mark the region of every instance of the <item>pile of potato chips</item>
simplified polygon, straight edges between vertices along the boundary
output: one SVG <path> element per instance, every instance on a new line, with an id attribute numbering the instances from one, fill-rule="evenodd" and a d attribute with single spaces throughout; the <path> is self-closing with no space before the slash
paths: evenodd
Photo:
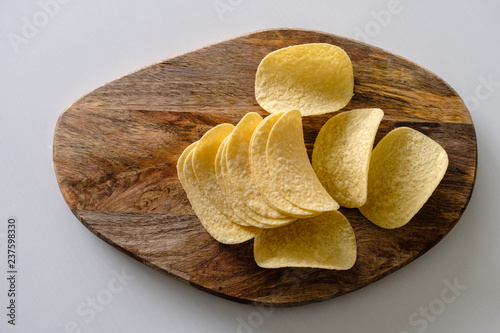
<path id="1" fill-rule="evenodd" d="M 254 257 L 257 264 L 263 268 L 296 267 L 311 267 L 342 270 L 351 268 L 356 260 L 357 247 L 354 231 L 347 219 L 338 211 L 338 207 L 357 208 L 366 218 L 382 228 L 396 228 L 405 225 L 417 213 L 433 192 L 445 174 L 448 164 L 447 152 L 436 142 L 419 132 L 406 127 L 397 128 L 384 137 L 372 151 L 377 130 L 384 114 L 380 108 L 360 109 L 343 112 L 329 119 L 318 133 L 314 146 L 311 165 L 304 143 L 302 116 L 338 111 L 348 104 L 353 94 L 354 85 L 352 64 L 347 54 L 340 48 L 331 44 L 317 43 L 287 47 L 271 53 L 263 59 L 256 73 L 255 93 L 258 104 L 271 114 L 264 119 L 254 111 L 245 115 L 236 126 L 226 123 L 216 126 L 204 134 L 201 139 L 187 147 L 178 159 L 177 167 L 178 175 L 194 211 L 209 234 L 223 244 L 238 244 L 254 238 Z"/>

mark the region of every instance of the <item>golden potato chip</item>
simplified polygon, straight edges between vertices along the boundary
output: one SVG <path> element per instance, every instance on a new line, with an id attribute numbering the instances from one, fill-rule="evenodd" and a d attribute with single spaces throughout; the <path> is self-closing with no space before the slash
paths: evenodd
<path id="1" fill-rule="evenodd" d="M 184 172 L 184 164 L 187 157 L 189 153 L 193 150 L 194 150 L 198 143 L 198 141 L 191 143 L 188 147 L 186 147 L 178 159 L 176 167 L 177 169 L 177 174 L 180 181 L 184 188 L 185 181 Z"/>
<path id="2" fill-rule="evenodd" d="M 254 257 L 256 262 L 260 267 L 267 268 L 296 267 L 307 267 L 342 270 L 350 269 L 355 264 L 357 253 L 357 247 L 354 231 L 347 219 L 339 211 L 332 211 L 307 219 L 302 219 L 283 227 L 264 230 L 254 238 Z"/>
<path id="3" fill-rule="evenodd" d="M 249 147 L 251 138 L 255 129 L 262 119 L 257 113 L 249 112 L 242 118 L 228 138 L 225 146 L 227 171 L 225 179 L 226 187 L 235 206 L 242 210 L 253 219 L 263 224 L 273 227 L 280 226 L 292 222 L 295 218 L 284 214 L 272 207 L 259 192 L 252 180 L 251 175 L 249 157 Z M 245 221 L 248 223 L 252 225 L 252 221 Z"/>
<path id="4" fill-rule="evenodd" d="M 244 227 L 232 222 L 223 214 L 214 207 L 206 196 L 196 178 L 192 164 L 193 149 L 196 147 L 197 141 L 185 150 L 179 159 L 177 165 L 178 175 L 193 209 L 206 231 L 216 240 L 224 244 L 235 244 L 244 242 L 252 238 L 261 231 L 254 227 Z"/>
<path id="5" fill-rule="evenodd" d="M 230 177 L 227 172 L 226 155 L 226 151 L 228 136 L 223 142 L 220 147 L 216 157 L 215 166 L 217 180 L 223 190 L 224 195 L 226 200 L 229 204 L 234 213 L 240 218 L 234 222 L 244 226 L 268 227 L 267 225 L 259 222 L 253 219 L 243 210 L 236 204 L 235 199 L 231 194 L 231 183 L 224 181 Z M 246 222 L 250 220 L 250 224 Z"/>
<path id="6" fill-rule="evenodd" d="M 227 201 L 222 189 L 217 181 L 215 167 L 215 159 L 220 146 L 223 140 L 225 140 L 235 127 L 230 124 L 225 123 L 216 126 L 205 133 L 198 143 L 196 148 L 193 152 L 192 162 L 196 178 L 210 202 L 222 213 L 227 216 L 230 220 L 239 224 L 245 224 L 232 209 Z"/>
<path id="7" fill-rule="evenodd" d="M 216 165 L 215 165 L 217 180 L 221 185 L 226 200 L 234 212 L 239 218 L 234 222 L 244 226 L 253 226 L 261 228 L 268 228 L 271 226 L 258 221 L 263 218 L 244 205 L 241 205 L 232 194 L 232 185 L 230 181 L 226 183 L 225 179 L 230 177 L 227 170 L 226 143 L 229 137 L 227 137 L 223 142 L 220 147 L 216 157 Z M 255 215 L 256 219 L 250 217 Z"/>
<path id="8" fill-rule="evenodd" d="M 341 113 L 329 119 L 320 130 L 315 142 L 312 157 L 312 166 L 320 181 L 328 192 L 341 206 L 351 208 L 360 207 L 366 202 L 368 171 L 371 153 L 377 130 L 384 113 L 381 109 L 374 108 L 372 109 L 359 109 Z"/>
<path id="9" fill-rule="evenodd" d="M 369 169 L 367 203 L 358 209 L 366 218 L 382 228 L 390 229 L 400 227 L 408 223 L 411 219 L 422 207 L 434 191 L 444 176 L 448 166 L 448 156 L 445 150 L 436 142 L 418 131 L 405 127 L 401 127 L 390 132 L 378 143 L 372 153 Z"/>
<path id="10" fill-rule="evenodd" d="M 221 164 L 221 160 L 224 153 L 225 145 L 227 141 L 227 136 L 222 142 L 218 149 L 214 163 L 214 167 L 216 176 L 216 180 L 224 195 L 226 197 L 227 193 L 225 182 L 223 181 L 221 168 L 222 168 Z"/>
<path id="11" fill-rule="evenodd" d="M 260 63 L 257 70 L 255 84 L 255 92 L 256 100 L 262 108 L 271 113 L 296 109 L 300 110 L 303 116 L 314 115 L 337 111 L 347 105 L 352 97 L 354 84 L 352 63 L 346 52 L 339 47 L 325 43 L 312 43 L 292 46 L 280 49 L 270 53 Z"/>
<path id="12" fill-rule="evenodd" d="M 299 217 L 310 217 L 319 213 L 305 210 L 293 204 L 284 198 L 276 184 L 271 181 L 267 164 L 266 147 L 270 132 L 275 123 L 285 112 L 278 112 L 267 117 L 258 125 L 253 134 L 250 143 L 250 163 L 252 180 L 260 192 L 270 204 L 280 211 L 288 215 Z"/>
<path id="13" fill-rule="evenodd" d="M 327 192 L 318 179 L 309 160 L 304 142 L 301 113 L 297 110 L 287 112 L 278 119 L 270 132 L 266 147 L 267 163 L 269 169 L 270 181 L 274 183 L 280 190 L 284 198 L 293 204 L 303 209 L 319 212 L 335 210 L 339 208 L 338 204 Z"/>

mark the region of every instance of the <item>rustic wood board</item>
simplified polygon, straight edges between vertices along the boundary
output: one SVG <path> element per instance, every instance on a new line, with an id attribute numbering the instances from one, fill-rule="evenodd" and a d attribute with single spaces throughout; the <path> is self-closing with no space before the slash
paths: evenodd
<path id="1" fill-rule="evenodd" d="M 257 32 L 213 45 L 154 64 L 98 88 L 71 105 L 61 116 L 56 127 L 54 141 L 54 166 L 61 191 L 72 212 L 92 232 L 113 246 L 149 266 L 202 290 L 239 302 L 281 306 L 294 306 L 329 299 L 366 286 L 406 265 L 427 251 L 447 234 L 460 218 L 471 196 L 475 180 L 477 155 L 475 131 L 469 112 L 456 92 L 439 77 L 414 63 L 381 49 L 335 35 L 312 31 L 282 29 Z M 343 47 L 352 59 L 355 77 L 355 95 L 344 110 L 369 107 L 379 107 L 386 111 L 375 142 L 396 127 L 407 126 L 419 130 L 441 144 L 449 154 L 449 168 L 439 187 L 418 214 L 404 228 L 384 230 L 367 221 L 356 209 L 341 209 L 353 225 L 358 243 L 358 258 L 354 267 L 346 271 L 301 268 L 261 269 L 253 262 L 252 241 L 232 246 L 219 244 L 206 233 L 194 213 L 176 175 L 176 161 L 185 147 L 198 139 L 210 128 L 224 122 L 235 124 L 249 111 L 267 115 L 258 105 L 254 97 L 254 76 L 259 62 L 267 53 L 282 47 L 309 42 L 325 42 Z M 319 129 L 333 114 L 304 117 L 304 134 L 309 154 Z"/>

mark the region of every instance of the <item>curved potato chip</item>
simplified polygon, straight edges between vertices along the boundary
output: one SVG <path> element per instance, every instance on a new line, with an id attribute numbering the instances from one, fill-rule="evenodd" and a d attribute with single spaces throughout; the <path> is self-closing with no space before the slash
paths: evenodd
<path id="1" fill-rule="evenodd" d="M 232 189 L 232 185 L 229 180 L 227 183 L 226 180 L 230 177 L 227 170 L 227 160 L 226 156 L 227 146 L 227 139 L 230 137 L 227 137 L 219 149 L 218 156 L 220 152 L 220 156 L 219 161 L 216 156 L 216 173 L 218 181 L 224 185 L 221 186 L 224 190 L 225 197 L 230 206 L 239 218 L 235 223 L 237 223 L 243 226 L 253 226 L 261 228 L 264 227 L 268 227 L 267 225 L 257 221 L 249 216 L 245 211 L 245 210 L 249 212 L 249 214 L 256 215 L 258 214 L 254 212 L 240 203 L 240 205 L 236 202 L 236 198 L 231 194 Z"/>
<path id="2" fill-rule="evenodd" d="M 347 219 L 339 211 L 332 211 L 307 219 L 301 219 L 284 227 L 263 230 L 254 240 L 254 257 L 256 262 L 260 267 L 267 268 L 296 267 L 307 267 L 342 270 L 350 269 L 355 264 L 357 253 L 357 246 L 354 231 Z"/>
<path id="3" fill-rule="evenodd" d="M 444 176 L 448 166 L 448 156 L 445 150 L 436 142 L 422 133 L 407 127 L 401 127 L 390 132 L 378 143 L 372 153 L 369 169 L 367 203 L 358 209 L 366 218 L 382 228 L 390 229 L 400 227 L 408 223 L 411 219 L 422 207 L 434 191 Z"/>
<path id="4" fill-rule="evenodd" d="M 343 207 L 353 208 L 362 206 L 366 201 L 367 191 L 368 169 L 376 133 L 381 120 L 384 114 L 382 110 L 377 108 L 370 109 L 359 109 L 341 113 L 329 119 L 322 127 L 315 141 L 312 157 L 312 165 L 320 181 L 331 196 Z"/>
<path id="5" fill-rule="evenodd" d="M 266 147 L 270 132 L 275 123 L 285 112 L 278 112 L 267 117 L 258 125 L 253 134 L 250 143 L 250 163 L 252 180 L 260 192 L 267 200 L 274 207 L 285 214 L 301 218 L 306 217 L 310 217 L 319 213 L 305 210 L 293 204 L 284 198 L 276 184 L 271 181 L 267 164 Z"/>
<path id="6" fill-rule="evenodd" d="M 185 183 L 184 170 L 184 164 L 187 157 L 191 151 L 195 149 L 198 143 L 198 141 L 191 143 L 188 147 L 186 147 L 179 157 L 177 163 L 176 167 L 177 169 L 177 174 L 180 181 L 183 186 L 183 188 Z"/>
<path id="7" fill-rule="evenodd" d="M 221 160 L 224 153 L 225 145 L 227 141 L 228 137 L 226 137 L 222 142 L 218 149 L 214 163 L 214 167 L 216 176 L 216 180 L 224 195 L 225 196 L 227 195 L 227 191 L 225 182 L 223 181 L 221 168 L 222 168 L 221 164 Z"/>
<path id="8" fill-rule="evenodd" d="M 263 58 L 257 69 L 255 84 L 255 92 L 256 100 L 262 108 L 271 113 L 296 109 L 300 110 L 303 116 L 322 114 L 336 111 L 346 106 L 352 97 L 354 84 L 352 64 L 349 57 L 344 50 L 337 46 L 325 43 L 312 43 L 287 47 L 272 52 Z"/>
<path id="9" fill-rule="evenodd" d="M 206 196 L 196 178 L 192 164 L 193 148 L 196 143 L 191 145 L 189 151 L 185 150 L 178 161 L 177 168 L 180 180 L 185 190 L 193 209 L 206 231 L 216 240 L 224 244 L 233 244 L 242 243 L 251 239 L 260 232 L 260 229 L 253 227 L 244 227 L 232 222 L 223 214 L 214 207 Z"/>
<path id="10" fill-rule="evenodd" d="M 216 169 L 217 181 L 223 184 L 222 186 L 224 189 L 224 193 L 226 200 L 229 204 L 232 209 L 239 218 L 235 223 L 237 223 L 243 226 L 254 226 L 260 228 L 269 228 L 270 226 L 259 221 L 262 217 L 248 208 L 235 202 L 236 198 L 232 194 L 232 186 L 231 182 L 226 183 L 225 180 L 226 178 L 230 177 L 227 170 L 227 160 L 226 155 L 227 149 L 226 144 L 229 137 L 227 137 L 224 141 L 219 150 L 218 155 L 220 154 L 219 160 L 216 156 Z M 251 216 L 257 217 L 255 219 L 251 217 Z"/>
<path id="11" fill-rule="evenodd" d="M 219 185 L 216 178 L 215 165 L 215 159 L 219 148 L 223 140 L 225 140 L 235 127 L 230 124 L 225 123 L 218 125 L 207 131 L 199 141 L 196 148 L 193 153 L 192 162 L 195 175 L 206 196 L 209 200 L 218 210 L 229 218 L 233 222 L 244 225 L 244 223 L 231 208 L 225 197 L 224 193 Z"/>
<path id="12" fill-rule="evenodd" d="M 335 210 L 339 208 L 338 204 L 327 192 L 318 179 L 313 169 L 308 157 L 304 142 L 301 115 L 299 111 L 296 110 L 287 112 L 277 120 L 270 133 L 266 148 L 267 162 L 269 170 L 270 181 L 276 184 L 285 198 L 292 203 L 300 208 L 318 212 Z"/>
<path id="13" fill-rule="evenodd" d="M 296 218 L 283 214 L 270 205 L 260 193 L 253 182 L 251 177 L 249 157 L 249 147 L 251 138 L 255 129 L 262 119 L 257 113 L 249 112 L 242 118 L 228 138 L 226 144 L 226 156 L 227 172 L 225 180 L 226 186 L 229 184 L 230 191 L 229 195 L 233 198 L 233 203 L 253 219 L 271 227 L 277 227 L 294 221 Z M 252 224 L 250 220 L 246 222 Z"/>

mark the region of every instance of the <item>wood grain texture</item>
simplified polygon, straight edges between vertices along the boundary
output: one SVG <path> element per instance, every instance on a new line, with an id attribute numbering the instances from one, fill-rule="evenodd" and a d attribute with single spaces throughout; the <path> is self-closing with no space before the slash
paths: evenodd
<path id="1" fill-rule="evenodd" d="M 257 32 L 213 45 L 157 63 L 102 86 L 77 101 L 62 114 L 56 126 L 54 141 L 54 166 L 61 191 L 71 210 L 88 229 L 113 246 L 151 267 L 208 292 L 240 302 L 282 306 L 302 305 L 339 296 L 368 285 L 413 261 L 442 239 L 458 221 L 467 205 L 474 186 L 477 160 L 475 131 L 469 112 L 456 92 L 436 75 L 412 62 L 386 51 L 350 39 L 314 31 L 284 29 Z M 341 209 L 352 224 L 358 241 L 358 258 L 354 267 L 346 271 L 294 268 L 268 270 L 259 268 L 253 260 L 252 241 L 230 246 L 219 244 L 206 233 L 192 210 L 176 174 L 176 162 L 184 148 L 199 138 L 210 128 L 224 122 L 235 124 L 248 112 L 254 111 L 267 116 L 254 99 L 254 77 L 259 62 L 268 53 L 282 47 L 310 42 L 325 42 L 340 46 L 350 55 L 353 64 L 355 79 L 354 97 L 344 110 L 374 107 L 382 108 L 385 114 L 376 137 L 376 143 L 394 127 L 408 126 L 428 135 L 442 145 L 449 155 L 449 168 L 440 185 L 419 213 L 404 227 L 392 230 L 381 229 L 369 222 L 355 209 Z M 304 134 L 309 154 L 320 128 L 334 113 L 303 118 Z"/>

